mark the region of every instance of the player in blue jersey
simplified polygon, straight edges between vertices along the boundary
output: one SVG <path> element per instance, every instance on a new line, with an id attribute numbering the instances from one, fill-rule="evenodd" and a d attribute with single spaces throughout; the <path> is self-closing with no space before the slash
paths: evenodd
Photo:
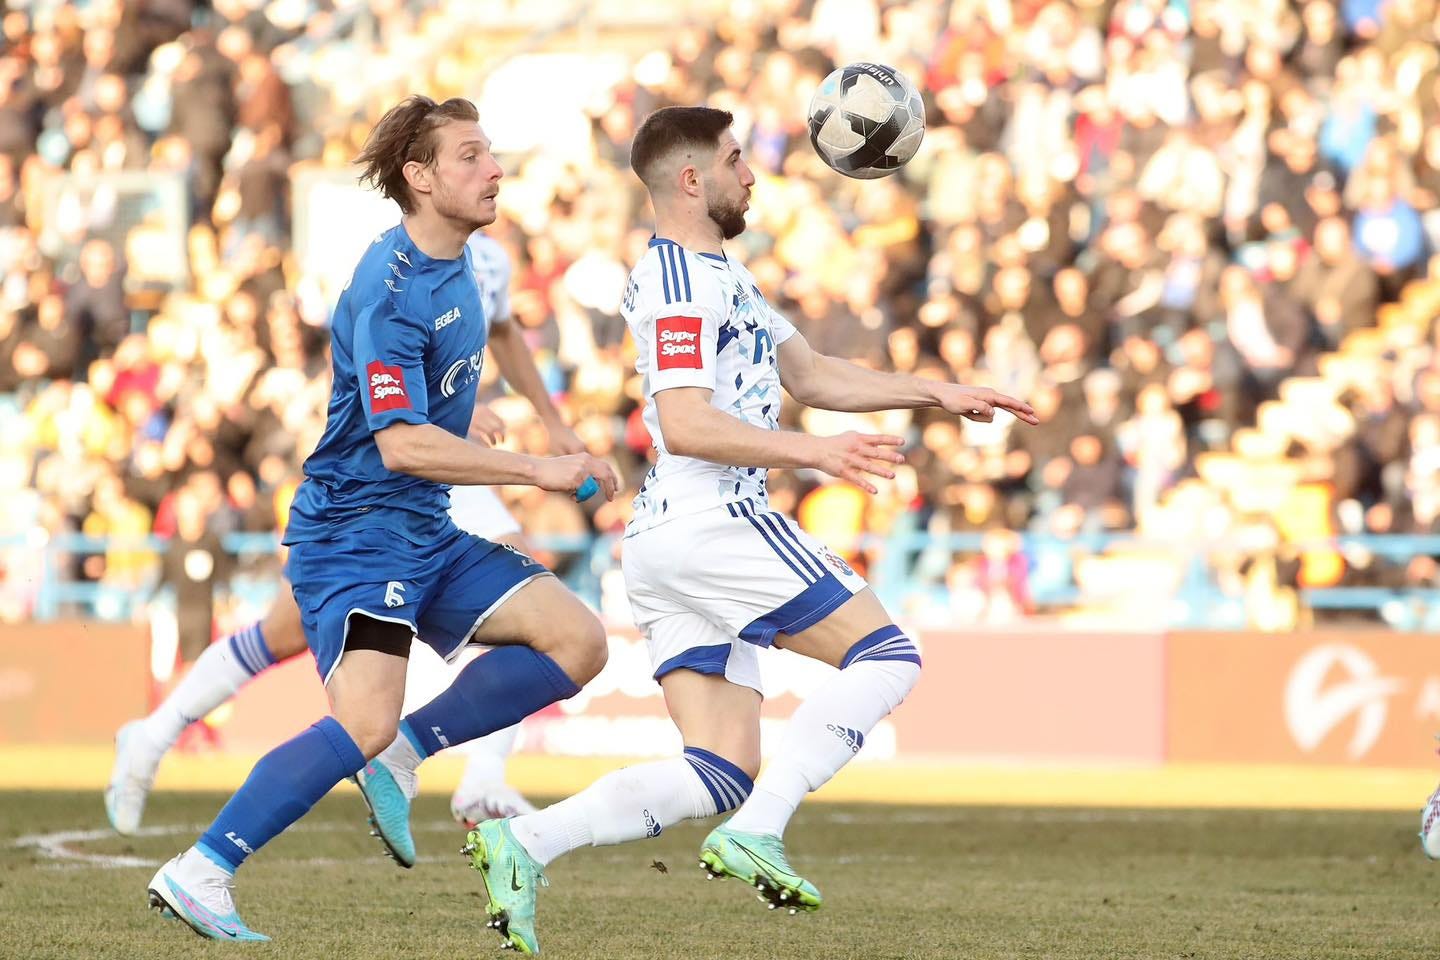
<path id="1" fill-rule="evenodd" d="M 300 613 L 288 584 L 282 581 L 280 594 L 263 620 L 245 626 L 206 648 L 171 692 L 147 717 L 124 724 L 116 734 L 116 756 L 103 800 L 111 827 L 123 835 L 136 834 L 159 764 L 189 724 L 212 713 L 260 673 L 308 650 Z M 498 242 L 477 231 L 467 242 L 488 326 L 486 346 L 506 383 L 529 400 L 547 433 L 552 454 L 583 453 L 585 445 L 565 423 L 552 400 L 511 312 L 509 293 L 511 270 L 508 256 Z M 519 730 L 511 726 L 470 744 L 464 772 L 450 803 L 454 817 L 468 826 L 485 819 L 533 811 L 533 807 L 505 780 L 505 763 Z M 519 525 L 489 486 L 452 487 L 450 513 L 460 529 L 532 554 Z M 377 822 L 377 832 L 396 862 L 408 867 L 414 864 L 415 853 L 408 829 L 398 830 L 388 820 Z M 495 443 L 504 425 L 483 403 L 475 407 L 470 436 L 480 442 Z M 413 777 L 398 769 L 393 775 L 409 794 L 416 788 Z M 452 671 L 469 664 L 467 657 L 481 653 L 478 647 L 456 659 Z M 418 681 L 411 670 L 412 697 Z"/>
<path id="2" fill-rule="evenodd" d="M 586 454 L 536 459 L 467 442 L 485 327 L 466 239 L 493 220 L 501 173 L 470 101 L 454 99 L 439 103 L 415 95 L 386 112 L 359 156 L 363 177 L 400 205 L 404 218 L 368 248 L 338 304 L 332 326 L 333 389 L 325 429 L 292 506 L 285 541 L 291 548 L 287 568 L 308 641 L 329 696 L 331 714 L 264 757 L 195 845 L 162 866 L 149 884 L 149 904 L 213 940 L 264 940 L 240 920 L 233 899 L 234 872 L 249 856 L 299 818 L 340 780 L 355 775 L 387 746 L 400 743 L 414 764 L 441 749 L 505 728 L 550 703 L 572 696 L 604 666 L 605 633 L 597 618 L 541 566 L 526 556 L 460 531 L 448 516 L 448 484 L 525 484 L 573 494 L 592 476 L 610 500 L 619 482 L 607 464 Z M 402 719 L 400 715 L 410 642 L 416 635 L 448 659 L 472 642 L 498 646 L 463 670 L 446 692 Z"/>
<path id="3" fill-rule="evenodd" d="M 767 468 L 814 468 L 876 493 L 868 475 L 893 477 L 901 438 L 850 433 L 826 437 L 780 430 L 782 391 L 813 407 L 850 412 L 930 407 L 983 423 L 1003 409 L 1030 425 L 1038 422 L 1030 405 L 991 390 L 878 371 L 815 353 L 791 324 L 767 303 L 756 281 L 723 245 L 743 231 L 753 177 L 731 128 L 731 113 L 703 107 L 665 107 L 648 116 L 635 135 L 630 164 L 650 194 L 657 232 L 628 281 L 621 309 L 635 342 L 647 399 L 645 419 L 658 456 L 639 492 L 624 541 L 622 561 L 628 597 L 684 749 L 682 755 L 610 772 L 578 794 L 534 814 L 483 823 L 468 835 L 467 850 L 484 880 L 492 923 L 522 954 L 536 953 L 535 896 L 545 865 L 574 848 L 652 837 L 677 821 L 736 811 L 703 842 L 699 857 L 711 876 L 736 877 L 775 907 L 810 911 L 822 905 L 820 891 L 790 866 L 781 835 L 799 803 L 858 754 L 874 727 L 902 702 L 920 676 L 920 652 L 850 565 L 767 503 Z M 761 649 L 778 646 L 837 668 L 797 708 L 760 778 Z"/>

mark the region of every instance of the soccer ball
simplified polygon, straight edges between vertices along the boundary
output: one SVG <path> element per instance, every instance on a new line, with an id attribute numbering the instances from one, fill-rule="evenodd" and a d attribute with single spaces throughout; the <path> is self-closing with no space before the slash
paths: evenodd
<path id="1" fill-rule="evenodd" d="M 842 67 L 827 75 L 812 98 L 809 109 L 808 126 L 812 144 L 824 162 L 839 173 L 852 178 L 871 179 L 892 175 L 915 155 L 925 134 L 924 106 L 919 92 L 903 74 L 888 66 L 860 61 Z"/>

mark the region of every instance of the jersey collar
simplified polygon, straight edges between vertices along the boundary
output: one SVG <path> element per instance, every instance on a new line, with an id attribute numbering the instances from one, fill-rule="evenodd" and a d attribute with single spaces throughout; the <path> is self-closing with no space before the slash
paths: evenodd
<path id="1" fill-rule="evenodd" d="M 653 234 L 648 243 L 649 248 L 667 244 L 677 246 L 681 246 L 674 241 L 667 238 L 663 238 Z M 702 252 L 688 251 L 694 254 L 709 259 L 721 262 L 728 262 L 728 259 L 723 252 L 720 254 L 714 254 Z"/>
<path id="2" fill-rule="evenodd" d="M 397 232 L 404 255 L 412 261 L 412 265 L 418 268 L 435 264 L 463 263 L 465 259 L 465 251 L 463 247 L 460 256 L 454 260 L 444 260 L 431 257 L 425 254 L 415 243 L 409 234 L 403 221 L 397 225 Z"/>

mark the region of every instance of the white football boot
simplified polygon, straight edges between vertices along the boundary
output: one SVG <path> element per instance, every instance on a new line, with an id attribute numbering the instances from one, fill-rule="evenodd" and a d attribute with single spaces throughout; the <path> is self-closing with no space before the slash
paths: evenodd
<path id="1" fill-rule="evenodd" d="M 452 817 L 471 830 L 480 823 L 492 819 L 504 819 L 535 812 L 536 808 L 515 788 L 503 782 L 476 783 L 462 782 L 452 797 L 451 804 Z"/>
<path id="2" fill-rule="evenodd" d="M 140 826 L 145 805 L 164 751 L 153 745 L 145 731 L 143 721 L 136 720 L 123 725 L 116 733 L 116 755 L 110 779 L 104 795 L 105 808 L 112 828 L 121 835 L 133 835 Z"/>
<path id="3" fill-rule="evenodd" d="M 158 910 L 165 919 L 179 919 L 203 938 L 225 941 L 269 941 L 269 936 L 250 930 L 238 916 L 233 899 L 234 877 L 193 847 L 163 865 L 152 879 L 148 888 L 148 902 L 151 909 Z"/>

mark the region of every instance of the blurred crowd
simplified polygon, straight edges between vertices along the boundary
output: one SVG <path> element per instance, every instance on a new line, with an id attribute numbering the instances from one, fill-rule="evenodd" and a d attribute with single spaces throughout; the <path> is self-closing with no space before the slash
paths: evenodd
<path id="1" fill-rule="evenodd" d="M 1352 583 L 1432 584 L 1435 562 L 1317 555 L 1310 540 L 1363 532 L 1440 533 L 1440 341 L 1430 259 L 1440 246 L 1440 11 L 1435 0 L 761 0 L 703 7 L 567 116 L 535 103 L 531 123 L 586 125 L 585 149 L 508 154 L 495 235 L 514 256 L 513 307 L 545 377 L 593 452 L 614 458 L 634 492 L 650 457 L 618 296 L 650 233 L 643 193 L 626 166 L 636 123 L 658 105 L 703 102 L 729 109 L 758 180 L 747 230 L 732 246 L 816 349 L 889 370 L 992 385 L 1032 401 L 1043 425 L 963 424 L 928 411 L 863 416 L 786 408 L 787 424 L 819 432 L 878 427 L 911 437 L 907 467 L 874 498 L 802 471 L 773 478 L 772 499 L 874 576 L 917 617 L 1012 619 L 1051 605 L 1150 609 L 1192 574 L 1180 542 L 1205 551 L 1203 577 L 1257 625 L 1294 623 L 1294 588 Z M 1 552 L 0 616 L 26 616 L 34 601 L 33 546 L 67 530 L 115 538 L 108 554 L 76 557 L 69 575 L 125 592 L 153 585 L 161 566 L 123 537 L 175 533 L 178 501 L 216 533 L 275 530 L 323 419 L 328 387 L 326 287 L 306 274 L 292 247 L 292 175 L 301 169 L 344 169 L 380 112 L 406 92 L 479 97 L 480 68 L 505 52 L 448 25 L 518 4 L 384 0 L 95 0 L 76 2 L 11 2 L 0 38 L 0 498 Z M 835 65 L 861 59 L 893 64 L 924 88 L 929 130 L 920 154 L 895 178 L 851 182 L 824 168 L 807 141 L 808 96 Z M 614 533 L 624 526 L 630 492 L 597 509 L 528 489 L 505 492 L 533 536 Z M 184 185 L 179 258 L 161 209 L 136 209 L 106 176 L 119 172 L 169 176 Z M 483 395 L 510 425 L 506 445 L 543 453 L 544 431 L 486 370 Z M 598 24 L 595 54 L 621 50 L 648 27 Z M 1136 548 L 1094 550 L 1087 537 L 1130 532 Z M 1172 544 L 1158 567 L 1144 550 L 1151 540 Z"/>

